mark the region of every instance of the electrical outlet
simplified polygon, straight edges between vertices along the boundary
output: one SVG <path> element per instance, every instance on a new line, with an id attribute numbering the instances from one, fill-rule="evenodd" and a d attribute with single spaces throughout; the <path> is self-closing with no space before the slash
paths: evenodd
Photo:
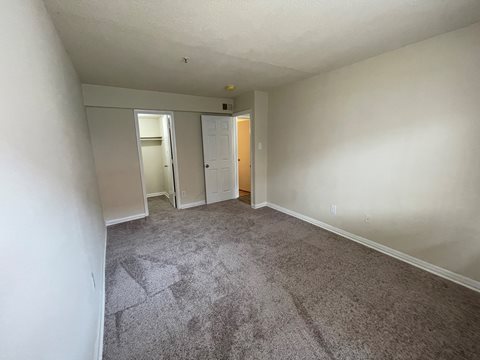
<path id="1" fill-rule="evenodd" d="M 364 220 L 365 223 L 370 223 L 370 216 L 369 215 L 365 215 Z"/>
<path id="2" fill-rule="evenodd" d="M 337 209 L 335 204 L 332 204 L 330 207 L 330 212 L 332 215 L 336 215 L 337 213 Z"/>

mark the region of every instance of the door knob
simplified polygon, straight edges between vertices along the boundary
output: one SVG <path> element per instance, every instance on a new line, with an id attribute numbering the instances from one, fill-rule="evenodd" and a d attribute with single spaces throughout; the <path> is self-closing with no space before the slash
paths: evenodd
<path id="1" fill-rule="evenodd" d="M 209 164 L 206 164 L 205 167 L 208 168 L 209 168 Z"/>

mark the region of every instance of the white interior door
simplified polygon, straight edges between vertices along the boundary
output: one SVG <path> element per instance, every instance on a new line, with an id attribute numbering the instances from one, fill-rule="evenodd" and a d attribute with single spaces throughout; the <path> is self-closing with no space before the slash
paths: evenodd
<path id="1" fill-rule="evenodd" d="M 171 139 L 172 138 L 171 129 L 171 118 L 169 114 L 164 117 L 163 129 L 164 129 L 163 139 L 165 147 L 165 176 L 166 174 L 165 183 L 169 201 L 173 207 L 176 207 L 176 197 L 174 177 L 174 172 L 173 155 Z"/>
<path id="2" fill-rule="evenodd" d="M 208 204 L 235 198 L 235 169 L 234 146 L 234 118 L 227 116 L 218 116 L 202 115 L 202 129 L 204 160 L 204 167 L 206 191 L 206 203 Z"/>

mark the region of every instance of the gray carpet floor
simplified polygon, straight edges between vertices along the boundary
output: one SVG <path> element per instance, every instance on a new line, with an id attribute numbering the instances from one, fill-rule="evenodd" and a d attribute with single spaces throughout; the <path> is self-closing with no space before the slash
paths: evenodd
<path id="1" fill-rule="evenodd" d="M 104 360 L 146 359 L 480 359 L 480 294 L 269 208 L 254 210 L 248 205 L 236 200 L 184 210 L 174 210 L 164 198 L 149 199 L 151 217 L 109 227 L 108 234 L 106 280 L 106 309 L 104 351 Z"/>

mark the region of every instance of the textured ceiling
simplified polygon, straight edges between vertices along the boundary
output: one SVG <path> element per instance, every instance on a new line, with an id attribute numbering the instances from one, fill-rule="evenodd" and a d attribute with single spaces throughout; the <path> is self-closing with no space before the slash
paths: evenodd
<path id="1" fill-rule="evenodd" d="M 64 43 L 83 82 L 87 83 L 200 95 L 230 97 L 253 89 L 262 90 L 303 78 L 364 59 L 384 52 L 480 21 L 480 0 L 204 0 L 44 0 Z M 236 84 L 236 92 L 227 92 L 223 89 L 226 84 Z M 190 56 L 190 63 L 184 65 L 182 56 Z"/>

